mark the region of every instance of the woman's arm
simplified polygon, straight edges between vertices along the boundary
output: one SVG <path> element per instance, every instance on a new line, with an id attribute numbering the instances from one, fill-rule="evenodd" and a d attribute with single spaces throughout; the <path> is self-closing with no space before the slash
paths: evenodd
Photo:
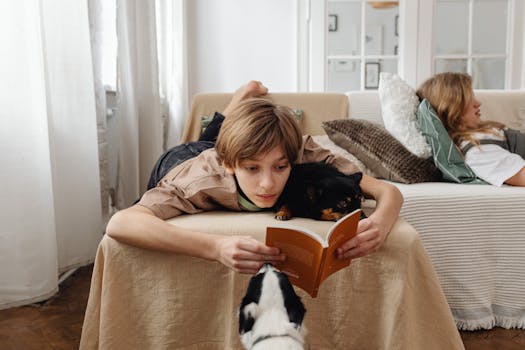
<path id="1" fill-rule="evenodd" d="M 509 185 L 518 186 L 525 186 L 525 167 L 524 167 L 513 176 L 507 179 L 504 183 Z"/>
<path id="2" fill-rule="evenodd" d="M 360 221 L 358 227 L 358 235 L 348 241 L 338 248 L 337 253 L 339 258 L 358 258 L 369 254 L 377 250 L 384 241 L 395 223 L 398 217 L 403 201 L 402 193 L 393 185 L 366 175 L 363 175 L 360 185 L 365 195 L 373 197 L 376 201 L 376 207 L 373 213 L 367 218 Z"/>
<path id="3" fill-rule="evenodd" d="M 136 205 L 120 211 L 113 215 L 107 226 L 106 233 L 111 237 L 121 242 L 142 248 L 186 255 L 217 261 L 238 272 L 251 274 L 256 273 L 265 261 L 282 261 L 284 257 L 277 248 L 268 247 L 250 236 L 226 236 L 210 234 L 194 231 L 170 224 L 156 217 L 152 211 L 140 205 Z"/>

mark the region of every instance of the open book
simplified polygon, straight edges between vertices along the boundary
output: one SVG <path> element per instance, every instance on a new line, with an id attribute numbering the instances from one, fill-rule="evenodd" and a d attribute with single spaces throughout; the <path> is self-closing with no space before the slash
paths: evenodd
<path id="1" fill-rule="evenodd" d="M 350 264 L 351 259 L 337 259 L 335 251 L 340 245 L 356 235 L 357 227 L 361 214 L 361 208 L 343 217 L 332 225 L 325 240 L 318 234 L 305 228 L 284 224 L 267 226 L 266 239 L 266 245 L 279 248 L 287 257 L 285 261 L 279 265 L 279 269 L 287 275 L 291 283 L 303 289 L 313 297 L 317 296 L 319 286 L 327 277 Z"/>

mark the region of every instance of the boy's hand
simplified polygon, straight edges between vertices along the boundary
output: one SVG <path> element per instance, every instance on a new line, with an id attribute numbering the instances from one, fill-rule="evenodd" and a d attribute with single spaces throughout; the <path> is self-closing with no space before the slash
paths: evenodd
<path id="1" fill-rule="evenodd" d="M 341 245 L 336 251 L 337 257 L 341 259 L 351 258 L 352 259 L 362 257 L 374 252 L 377 251 L 386 238 L 388 232 L 380 228 L 380 224 L 375 223 L 371 218 L 367 218 L 359 221 L 357 232 L 359 233 L 351 239 Z"/>
<path id="2" fill-rule="evenodd" d="M 249 236 L 225 236 L 218 239 L 216 243 L 216 260 L 235 271 L 240 273 L 253 274 L 257 273 L 261 267 L 265 262 L 277 262 L 284 261 L 285 255 L 279 253 L 279 249 L 274 247 L 269 247 L 255 239 Z"/>

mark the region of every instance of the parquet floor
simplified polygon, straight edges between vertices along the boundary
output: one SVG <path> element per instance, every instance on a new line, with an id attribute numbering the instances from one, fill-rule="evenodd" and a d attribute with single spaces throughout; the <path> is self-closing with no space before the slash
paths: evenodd
<path id="1" fill-rule="evenodd" d="M 43 303 L 4 310 L 0 310 L 0 350 L 63 350 L 78 349 L 85 308 L 88 296 L 92 265 L 79 269 L 61 285 L 60 292 L 53 298 Z M 496 328 L 489 331 L 460 332 L 467 350 L 525 350 L 525 330 L 508 330 L 500 328 Z"/>

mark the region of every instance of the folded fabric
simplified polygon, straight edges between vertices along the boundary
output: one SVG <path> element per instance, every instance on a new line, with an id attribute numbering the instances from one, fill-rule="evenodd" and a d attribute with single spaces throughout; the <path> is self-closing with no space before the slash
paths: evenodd
<path id="1" fill-rule="evenodd" d="M 486 184 L 486 182 L 478 178 L 469 166 L 465 163 L 464 158 L 448 134 L 437 114 L 429 102 L 425 99 L 419 104 L 417 115 L 422 133 L 426 139 L 432 150 L 432 154 L 435 165 L 442 173 L 444 180 L 458 183 L 481 184 Z"/>

